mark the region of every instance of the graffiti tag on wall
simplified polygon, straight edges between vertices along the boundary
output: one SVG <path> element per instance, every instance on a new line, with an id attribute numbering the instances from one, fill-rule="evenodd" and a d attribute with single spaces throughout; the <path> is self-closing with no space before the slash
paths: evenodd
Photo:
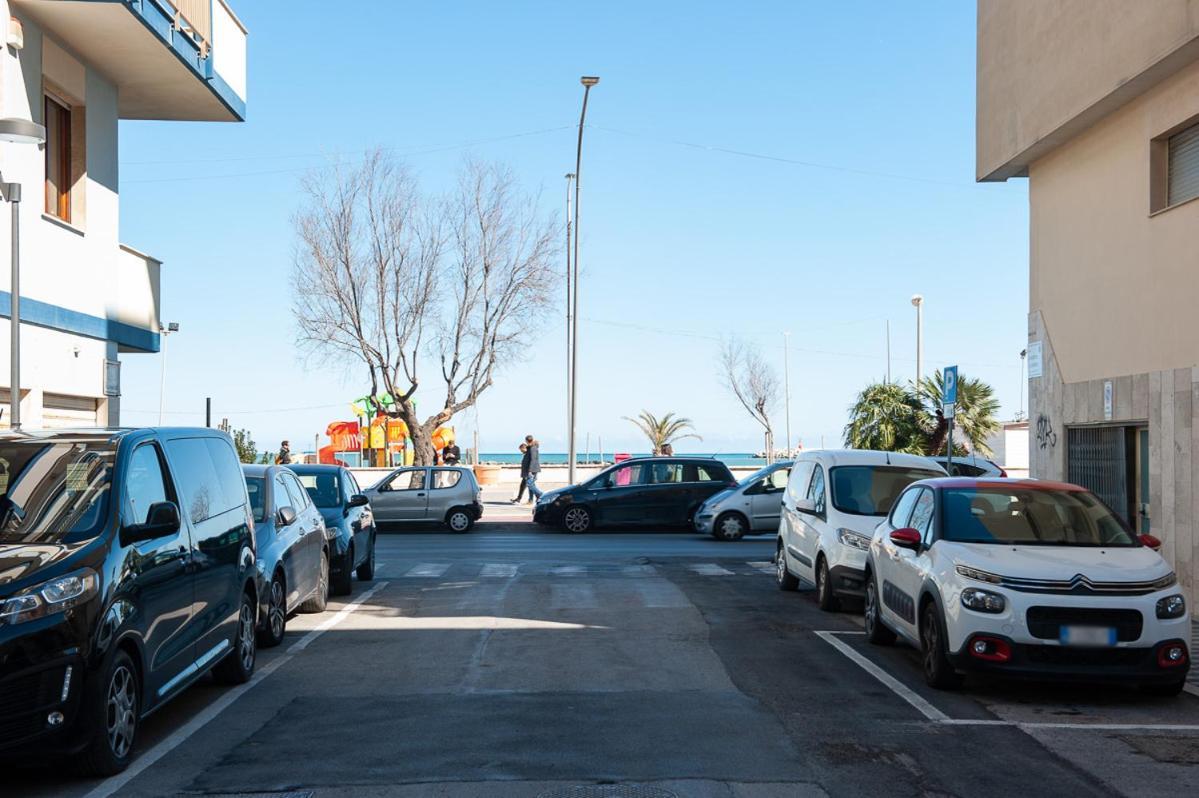
<path id="1" fill-rule="evenodd" d="M 1055 447 L 1057 442 L 1057 436 L 1053 428 L 1051 420 L 1047 415 L 1040 415 L 1037 420 L 1036 429 L 1036 439 L 1040 448 L 1043 449 Z"/>

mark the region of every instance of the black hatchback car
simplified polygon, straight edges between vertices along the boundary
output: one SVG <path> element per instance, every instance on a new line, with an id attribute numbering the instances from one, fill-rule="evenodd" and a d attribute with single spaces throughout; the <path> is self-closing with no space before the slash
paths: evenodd
<path id="1" fill-rule="evenodd" d="M 631 459 L 611 466 L 586 482 L 543 494 L 534 511 L 534 521 L 541 524 L 559 526 L 569 532 L 584 532 L 596 526 L 653 525 L 676 526 L 690 525 L 695 511 L 708 498 L 719 491 L 737 486 L 737 482 L 726 464 L 711 458 L 689 457 L 651 457 Z"/>
<path id="2" fill-rule="evenodd" d="M 332 594 L 345 595 L 352 592 L 352 575 L 356 573 L 360 581 L 370 581 L 374 578 L 375 558 L 376 524 L 368 498 L 363 494 L 351 471 L 340 466 L 323 464 L 289 465 L 322 515 L 331 538 L 330 579 Z"/>
<path id="3" fill-rule="evenodd" d="M 211 429 L 165 429 L 53 431 L 0 435 L 0 758 L 63 754 L 91 774 L 114 774 L 129 765 L 140 720 L 211 670 L 222 681 L 239 684 L 251 678 L 256 658 L 255 554 L 251 513 L 240 466 L 229 436 Z"/>

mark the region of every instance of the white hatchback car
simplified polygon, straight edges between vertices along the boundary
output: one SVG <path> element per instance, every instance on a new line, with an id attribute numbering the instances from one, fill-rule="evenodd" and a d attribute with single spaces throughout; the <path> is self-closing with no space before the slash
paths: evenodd
<path id="1" fill-rule="evenodd" d="M 925 680 L 936 688 L 953 688 L 968 670 L 1035 678 L 1071 678 L 1131 682 L 1154 694 L 1175 694 L 1183 688 L 1189 666 L 1190 619 L 1174 573 L 1155 549 L 1160 543 L 1150 536 L 1137 536 L 1094 495 L 1075 485 L 1029 480 L 946 478 L 914 484 L 901 496 L 872 539 L 867 573 L 865 625 L 869 641 L 886 645 L 900 635 L 921 649 Z"/>
<path id="2" fill-rule="evenodd" d="M 796 590 L 801 577 L 816 586 L 819 606 L 826 611 L 838 610 L 841 598 L 863 598 L 867 552 L 874 529 L 891 508 L 893 501 L 914 481 L 945 475 L 944 470 L 926 457 L 867 450 L 814 450 L 801 453 L 792 467 L 784 496 L 776 546 L 776 582 L 781 590 Z"/>

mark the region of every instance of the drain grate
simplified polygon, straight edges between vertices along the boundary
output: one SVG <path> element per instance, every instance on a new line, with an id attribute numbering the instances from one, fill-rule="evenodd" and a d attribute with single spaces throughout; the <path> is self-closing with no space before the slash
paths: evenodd
<path id="1" fill-rule="evenodd" d="M 633 784 L 599 784 L 595 785 L 579 785 L 554 789 L 539 794 L 538 798 L 680 798 L 677 794 L 671 791 L 656 787 Z"/>

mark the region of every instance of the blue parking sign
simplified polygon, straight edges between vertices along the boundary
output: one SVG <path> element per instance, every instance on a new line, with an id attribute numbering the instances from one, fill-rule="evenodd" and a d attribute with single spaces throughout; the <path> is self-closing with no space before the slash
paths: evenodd
<path id="1" fill-rule="evenodd" d="M 950 366 L 945 368 L 943 374 L 943 402 L 948 405 L 952 405 L 956 404 L 958 381 L 958 366 Z"/>

